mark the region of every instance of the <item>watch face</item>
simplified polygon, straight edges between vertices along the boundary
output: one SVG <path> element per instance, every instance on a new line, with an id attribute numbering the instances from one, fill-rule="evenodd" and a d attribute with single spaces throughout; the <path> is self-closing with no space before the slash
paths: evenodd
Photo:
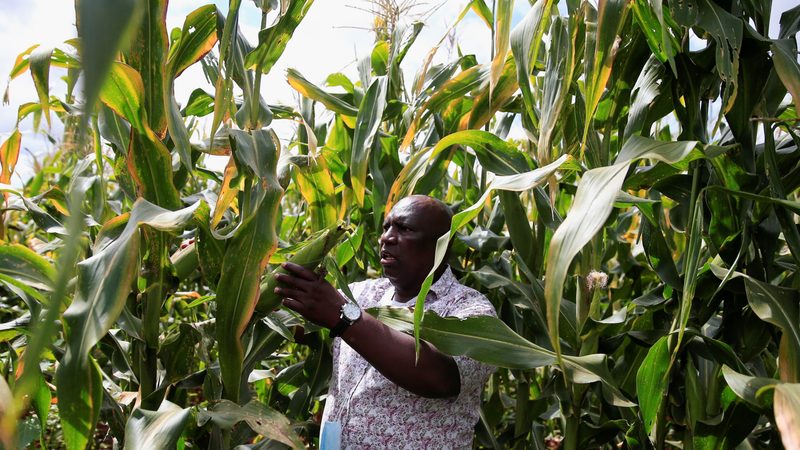
<path id="1" fill-rule="evenodd" d="M 352 322 L 360 318 L 361 314 L 361 308 L 356 304 L 352 303 L 348 303 L 342 306 L 342 313 L 344 317 L 348 320 Z"/>

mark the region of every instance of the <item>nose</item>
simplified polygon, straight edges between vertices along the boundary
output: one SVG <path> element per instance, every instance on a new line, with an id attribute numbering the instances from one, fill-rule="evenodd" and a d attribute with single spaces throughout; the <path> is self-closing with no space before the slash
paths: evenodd
<path id="1" fill-rule="evenodd" d="M 397 239 L 396 235 L 394 231 L 394 227 L 390 226 L 385 230 L 384 230 L 379 239 L 379 244 L 392 244 L 396 243 L 396 239 Z"/>

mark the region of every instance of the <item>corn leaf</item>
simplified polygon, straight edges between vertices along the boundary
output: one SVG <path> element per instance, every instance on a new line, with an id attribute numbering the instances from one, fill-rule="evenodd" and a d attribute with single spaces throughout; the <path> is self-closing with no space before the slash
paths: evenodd
<path id="1" fill-rule="evenodd" d="M 486 88 L 476 96 L 470 109 L 470 113 L 465 115 L 462 119 L 459 125 L 459 129 L 476 129 L 484 126 L 493 118 L 498 110 L 507 104 L 519 87 L 517 81 L 517 71 L 514 59 L 510 56 L 502 67 L 499 78 L 492 89 Z"/>
<path id="2" fill-rule="evenodd" d="M 127 154 L 127 166 L 130 174 L 137 186 L 137 193 L 148 201 L 169 209 L 177 209 L 181 204 L 180 195 L 173 182 L 171 156 L 169 151 L 166 147 L 153 133 L 141 134 L 133 132 Z"/>
<path id="3" fill-rule="evenodd" d="M 110 222 L 98 236 L 93 249 L 93 256 L 79 263 L 76 296 L 63 315 L 66 335 L 66 350 L 56 373 L 61 422 L 68 448 L 83 449 L 94 430 L 102 401 L 102 385 L 100 381 L 100 371 L 89 354 L 91 350 L 109 330 L 121 313 L 138 273 L 140 227 L 146 226 L 165 231 L 177 231 L 189 223 L 198 204 L 174 212 L 163 209 L 142 199 L 138 199 L 129 215 L 120 216 Z M 122 223 L 126 223 L 120 234 L 115 235 Z"/>
<path id="4" fill-rule="evenodd" d="M 331 111 L 340 114 L 348 125 L 354 124 L 353 119 L 357 116 L 359 111 L 354 106 L 327 92 L 306 80 L 297 70 L 291 68 L 287 70 L 287 80 L 290 86 L 303 96 L 319 102 Z"/>
<path id="5" fill-rule="evenodd" d="M 511 49 L 516 63 L 518 83 L 522 95 L 524 107 L 529 120 L 534 124 L 538 122 L 538 116 L 535 108 L 536 102 L 531 88 L 530 77 L 537 61 L 540 46 L 543 42 L 542 38 L 549 22 L 552 0 L 537 1 L 524 18 L 514 29 L 511 33 L 510 40 Z"/>
<path id="6" fill-rule="evenodd" d="M 384 77 L 375 77 L 361 102 L 356 120 L 351 158 L 351 180 L 355 197 L 359 205 L 363 205 L 366 188 L 366 180 L 371 148 L 376 134 L 381 123 L 381 119 L 386 105 L 386 94 L 388 79 Z"/>
<path id="7" fill-rule="evenodd" d="M 2 167 L 0 170 L 0 183 L 6 184 L 10 184 L 13 173 L 19 158 L 21 145 L 21 133 L 17 127 L 0 148 L 0 164 Z M 8 198 L 8 191 L 3 191 L 4 198 Z"/>
<path id="8" fill-rule="evenodd" d="M 49 81 L 50 63 L 53 51 L 52 49 L 46 50 L 38 49 L 30 55 L 29 61 L 31 74 L 37 93 L 42 114 L 43 114 L 49 127 L 51 123 L 49 109 L 50 102 L 49 99 Z"/>
<path id="9" fill-rule="evenodd" d="M 741 19 L 726 11 L 714 2 L 707 0 L 685 0 L 678 2 L 671 2 L 670 7 L 673 17 L 678 24 L 685 27 L 699 27 L 711 36 L 716 44 L 715 59 L 716 63 L 714 68 L 724 83 L 725 88 L 722 96 L 723 106 L 723 112 L 728 112 L 733 105 L 737 94 L 740 53 L 744 32 L 744 25 Z"/>
<path id="10" fill-rule="evenodd" d="M 796 41 L 793 39 L 780 39 L 772 42 L 771 48 L 775 70 L 781 80 L 791 95 L 795 105 L 795 110 L 800 106 L 800 66 L 797 61 L 797 54 Z"/>
<path id="11" fill-rule="evenodd" d="M 124 450 L 142 450 L 175 448 L 178 440 L 182 434 L 191 414 L 191 410 L 187 408 L 182 408 L 164 399 L 157 411 L 151 411 L 138 408 L 133 411 L 126 425 Z"/>
<path id="12" fill-rule="evenodd" d="M 100 100 L 118 115 L 128 121 L 138 133 L 143 134 L 147 132 L 148 126 L 144 119 L 144 97 L 145 93 L 143 81 L 139 73 L 132 67 L 116 61 L 112 66 L 108 76 L 108 80 L 103 86 L 99 94 Z"/>
<path id="13" fill-rule="evenodd" d="M 210 421 L 224 429 L 230 429 L 237 423 L 244 421 L 257 433 L 268 439 L 274 439 L 294 449 L 302 449 L 306 447 L 294 431 L 291 422 L 282 414 L 257 401 L 252 401 L 242 407 L 225 399 L 215 403 L 206 411 L 199 411 L 198 416 L 198 422 L 201 426 Z"/>
<path id="14" fill-rule="evenodd" d="M 779 287 L 759 281 L 748 276 L 744 276 L 745 287 L 749 304 L 759 318 L 780 328 L 783 334 L 781 338 L 779 360 L 781 380 L 787 382 L 796 383 L 800 381 L 800 307 L 796 290 Z"/>
<path id="15" fill-rule="evenodd" d="M 676 49 L 680 47 L 679 42 L 672 33 L 669 24 L 672 20 L 669 16 L 669 9 L 665 10 L 663 6 L 663 0 L 635 0 L 632 4 L 633 11 L 640 28 L 644 33 L 654 58 L 663 63 L 668 61 L 673 73 L 677 73 L 674 58 L 676 53 Z"/>
<path id="16" fill-rule="evenodd" d="M 625 22 L 630 2 L 625 0 L 599 0 L 595 23 L 590 16 L 586 21 L 585 70 L 586 83 L 585 92 L 585 121 L 582 142 L 582 147 L 585 147 L 588 134 L 596 110 L 610 77 L 612 68 L 621 40 L 619 36 L 622 26 Z"/>
<path id="17" fill-rule="evenodd" d="M 494 27 L 494 57 L 491 63 L 491 68 L 489 88 L 490 96 L 499 79 L 504 67 L 509 47 L 511 24 L 514 6 L 514 0 L 499 0 L 495 2 Z"/>
<path id="18" fill-rule="evenodd" d="M 191 158 L 190 138 L 174 96 L 174 81 L 184 70 L 207 54 L 217 42 L 217 9 L 212 5 L 204 5 L 186 16 L 179 38 L 170 50 L 165 64 L 167 75 L 165 82 L 168 87 L 167 93 L 164 97 L 166 113 L 167 128 L 182 163 L 186 169 L 190 170 L 192 165 Z"/>
<path id="19" fill-rule="evenodd" d="M 52 290 L 56 275 L 56 272 L 53 264 L 43 257 L 28 248 L 18 244 L 5 243 L 0 245 L 0 273 L 28 286 L 32 287 L 36 289 L 49 291 Z"/>
<path id="20" fill-rule="evenodd" d="M 217 8 L 213 5 L 204 5 L 189 13 L 186 17 L 178 39 L 169 51 L 167 62 L 168 73 L 171 80 L 177 78 L 184 70 L 204 57 L 216 44 L 218 40 L 217 33 Z"/>
<path id="21" fill-rule="evenodd" d="M 277 245 L 276 223 L 283 190 L 279 186 L 276 175 L 277 162 L 280 155 L 280 147 L 276 136 L 270 130 L 257 130 L 250 133 L 239 131 L 231 132 L 233 151 L 238 163 L 244 165 L 257 177 L 252 192 L 243 192 L 249 197 L 250 207 L 241 209 L 242 221 L 229 243 L 222 263 L 221 275 L 217 288 L 217 314 L 216 331 L 225 398 L 238 402 L 242 376 L 244 352 L 241 337 L 253 313 L 259 297 L 259 281 L 269 260 Z"/>
<path id="22" fill-rule="evenodd" d="M 430 272 L 423 282 L 416 300 L 414 318 L 414 332 L 418 348 L 420 336 L 420 327 L 423 316 L 424 303 L 433 281 L 435 271 L 444 259 L 451 238 L 460 229 L 476 217 L 486 204 L 491 193 L 495 190 L 503 190 L 519 192 L 526 191 L 543 184 L 560 167 L 569 159 L 565 154 L 551 164 L 528 172 L 512 175 L 495 177 L 489 184 L 479 200 L 469 207 L 455 215 L 452 220 L 449 232 L 438 238 L 434 258 L 434 263 Z"/>
<path id="23" fill-rule="evenodd" d="M 166 16 L 168 0 L 149 0 L 144 2 L 144 16 L 126 55 L 126 62 L 141 75 L 144 89 L 143 106 L 150 127 L 159 139 L 164 138 L 167 128 L 167 104 L 165 98 L 168 85 L 166 65 L 169 41 L 166 26 Z"/>
<path id="24" fill-rule="evenodd" d="M 544 76 L 540 108 L 541 116 L 539 123 L 539 137 L 537 145 L 539 161 L 544 164 L 554 158 L 553 149 L 557 147 L 551 145 L 551 140 L 558 124 L 562 122 L 561 113 L 567 99 L 572 78 L 575 54 L 573 38 L 570 31 L 566 25 L 564 19 L 558 18 L 553 21 L 550 30 L 550 40 Z"/>
<path id="25" fill-rule="evenodd" d="M 547 319 L 551 342 L 557 354 L 561 355 L 558 318 L 565 279 L 573 258 L 592 238 L 602 227 L 611 211 L 626 174 L 629 164 L 635 160 L 643 158 L 657 159 L 669 163 L 675 163 L 685 158 L 697 144 L 693 141 L 681 142 L 664 142 L 633 136 L 625 143 L 614 165 L 601 167 L 587 171 L 579 183 L 573 203 L 566 218 L 555 232 L 549 245 L 545 283 L 545 290 L 547 309 Z"/>
<path id="26" fill-rule="evenodd" d="M 280 17 L 277 23 L 260 31 L 258 37 L 259 42 L 257 47 L 246 55 L 245 64 L 246 69 L 254 69 L 264 74 L 268 73 L 280 57 L 296 28 L 306 15 L 314 0 L 297 0 L 289 3 L 289 7 Z"/>
<path id="27" fill-rule="evenodd" d="M 303 198 L 308 205 L 308 211 L 311 221 L 311 230 L 315 232 L 322 230 L 338 221 L 338 202 L 332 177 L 326 159 L 325 152 L 321 152 L 316 158 L 309 157 L 309 162 L 306 166 L 299 168 L 296 173 L 297 186 Z"/>
<path id="28" fill-rule="evenodd" d="M 723 364 L 722 369 L 722 373 L 728 386 L 741 398 L 755 407 L 761 409 L 769 407 L 769 398 L 765 393 L 773 389 L 776 385 L 782 383 L 778 380 L 769 378 L 748 376 L 737 372 L 728 366 Z"/>
<path id="29" fill-rule="evenodd" d="M 659 339 L 648 351 L 637 372 L 636 379 L 636 387 L 639 404 L 646 431 L 649 434 L 655 424 L 658 413 L 666 396 L 669 381 L 670 357 L 668 338 L 664 336 Z"/>
<path id="30" fill-rule="evenodd" d="M 664 66 L 652 55 L 643 68 L 632 90 L 630 107 L 628 115 L 628 121 L 624 130 L 624 139 L 628 139 L 631 135 L 640 135 L 645 131 L 644 128 L 650 108 L 653 102 L 662 92 L 662 83 L 658 81 L 663 77 L 665 70 Z"/>
<path id="31" fill-rule="evenodd" d="M 88 118 L 112 64 L 118 53 L 124 46 L 133 31 L 138 25 L 144 11 L 144 0 L 82 0 L 76 4 L 76 14 L 78 34 L 81 44 L 81 59 L 84 81 L 84 98 L 88 110 L 84 112 L 84 117 Z"/>
<path id="32" fill-rule="evenodd" d="M 398 200 L 413 191 L 416 184 L 424 174 L 425 168 L 447 149 L 456 145 L 472 148 L 484 168 L 496 174 L 505 175 L 519 174 L 530 170 L 530 166 L 524 154 L 515 147 L 501 139 L 492 133 L 480 130 L 463 130 L 448 135 L 437 142 L 435 146 L 430 149 L 415 153 L 398 175 L 391 187 L 385 209 L 386 215 Z"/>
<path id="33" fill-rule="evenodd" d="M 150 128 L 149 124 L 146 120 L 147 114 L 145 110 L 145 87 L 138 72 L 131 67 L 121 63 L 114 63 L 108 82 L 104 85 L 100 95 L 102 102 L 132 125 L 132 130 L 127 153 L 127 163 L 130 174 L 136 184 L 139 195 L 151 202 L 170 209 L 177 209 L 180 205 L 180 196 L 172 181 L 172 168 L 170 152 Z"/>
<path id="34" fill-rule="evenodd" d="M 477 316 L 464 318 L 442 317 L 433 312 L 425 312 L 419 328 L 420 338 L 432 344 L 439 350 L 451 356 L 467 355 L 471 358 L 491 365 L 516 369 L 531 369 L 551 365 L 556 361 L 555 353 L 531 342 L 516 333 L 501 320 L 491 316 Z M 593 354 L 577 357 L 567 357 L 567 378 L 576 383 L 585 384 L 600 381 L 620 399 L 620 405 L 632 406 L 619 391 L 616 384 L 608 370 L 605 355 Z M 409 333 L 413 332 L 415 315 L 403 308 L 385 307 L 378 307 L 367 310 L 375 317 L 395 329 Z"/>

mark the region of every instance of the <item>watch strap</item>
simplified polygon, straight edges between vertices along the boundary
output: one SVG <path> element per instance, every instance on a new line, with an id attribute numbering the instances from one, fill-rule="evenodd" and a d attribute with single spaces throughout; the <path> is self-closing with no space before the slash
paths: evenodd
<path id="1" fill-rule="evenodd" d="M 334 327 L 330 329 L 330 337 L 333 338 L 340 337 L 343 332 L 352 324 L 347 318 L 341 317 L 338 323 Z"/>

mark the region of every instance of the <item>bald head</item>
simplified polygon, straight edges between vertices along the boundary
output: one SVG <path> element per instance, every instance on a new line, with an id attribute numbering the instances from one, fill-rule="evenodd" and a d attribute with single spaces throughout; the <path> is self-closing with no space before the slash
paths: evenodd
<path id="1" fill-rule="evenodd" d="M 392 212 L 398 209 L 406 209 L 414 215 L 420 217 L 424 226 L 424 230 L 432 237 L 437 238 L 450 230 L 451 222 L 453 215 L 451 208 L 441 200 L 425 195 L 412 195 L 402 199 L 392 208 Z"/>

